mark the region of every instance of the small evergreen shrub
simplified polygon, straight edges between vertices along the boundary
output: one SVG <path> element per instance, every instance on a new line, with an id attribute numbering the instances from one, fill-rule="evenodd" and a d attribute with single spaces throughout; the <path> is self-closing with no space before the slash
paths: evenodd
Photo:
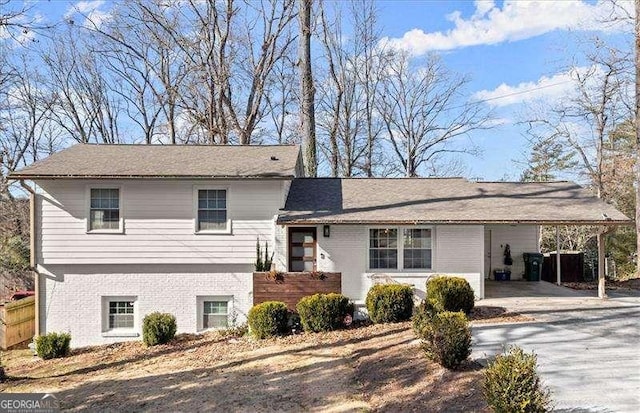
<path id="1" fill-rule="evenodd" d="M 408 320 L 412 317 L 414 303 L 413 298 L 414 295 L 412 286 L 400 284 L 380 284 L 372 286 L 367 294 L 365 302 L 370 319 L 375 323 L 399 322 Z"/>
<path id="2" fill-rule="evenodd" d="M 432 360 L 437 362 L 447 369 L 453 369 L 457 367 L 468 358 L 471 353 L 471 331 L 468 320 L 463 312 L 453 312 L 445 311 L 434 314 L 429 321 L 423 324 L 418 335 L 422 340 L 422 346 L 428 357 Z"/>
<path id="3" fill-rule="evenodd" d="M 258 339 L 262 339 L 279 335 L 285 335 L 288 330 L 288 308 L 284 302 L 274 301 L 269 301 L 253 306 L 248 313 L 248 323 L 252 334 Z"/>
<path id="4" fill-rule="evenodd" d="M 334 293 L 327 294 L 317 294 L 310 296 L 303 297 L 297 304 L 296 309 L 299 315 L 302 326 L 305 331 L 316 332 L 330 331 L 342 328 L 344 323 L 345 316 L 353 314 L 353 306 L 345 295 Z"/>
<path id="5" fill-rule="evenodd" d="M 489 406 L 497 413 L 536 413 L 549 411 L 551 402 L 548 389 L 544 388 L 537 373 L 537 356 L 533 353 L 525 353 L 522 348 L 513 345 L 506 354 L 499 355 L 488 366 L 484 372 L 483 394 Z"/>
<path id="6" fill-rule="evenodd" d="M 431 300 L 425 299 L 415 308 L 414 314 L 412 318 L 412 326 L 414 331 L 416 335 L 420 335 L 420 333 L 426 324 L 431 322 L 431 321 L 435 315 L 443 310 L 437 304 Z"/>
<path id="7" fill-rule="evenodd" d="M 177 328 L 175 316 L 171 314 L 167 313 L 154 312 L 145 316 L 143 320 L 143 343 L 148 346 L 153 346 L 166 343 L 173 339 L 176 333 Z"/>
<path id="8" fill-rule="evenodd" d="M 34 339 L 36 354 L 41 358 L 45 360 L 49 359 L 65 357 L 69 354 L 70 348 L 71 335 L 67 333 L 60 333 L 52 332 L 45 335 L 39 336 Z"/>
<path id="9" fill-rule="evenodd" d="M 449 311 L 453 312 L 462 311 L 468 315 L 474 307 L 475 299 L 473 290 L 466 279 L 459 277 L 442 276 L 429 279 L 426 284 L 427 294 L 427 299 L 432 301 L 438 305 L 445 311 Z"/>

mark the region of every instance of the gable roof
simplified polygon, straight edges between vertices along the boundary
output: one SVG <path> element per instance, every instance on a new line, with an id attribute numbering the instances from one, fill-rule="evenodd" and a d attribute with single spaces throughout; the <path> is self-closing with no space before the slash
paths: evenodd
<path id="1" fill-rule="evenodd" d="M 411 224 L 458 223 L 517 223 L 550 224 L 628 224 L 632 221 L 612 206 L 595 197 L 587 190 L 572 182 L 525 183 L 513 182 L 471 182 L 461 178 L 428 179 L 424 178 L 392 178 L 388 179 L 354 178 L 349 179 L 331 178 L 302 178 L 293 180 L 285 207 L 277 218 L 279 224 Z"/>
<path id="2" fill-rule="evenodd" d="M 25 168 L 10 174 L 8 178 L 15 179 L 88 178 L 103 179 L 152 178 L 200 179 L 223 178 L 290 178 L 295 176 L 299 158 L 299 147 L 294 145 L 254 145 L 132 145 L 78 144 L 52 155 Z"/>

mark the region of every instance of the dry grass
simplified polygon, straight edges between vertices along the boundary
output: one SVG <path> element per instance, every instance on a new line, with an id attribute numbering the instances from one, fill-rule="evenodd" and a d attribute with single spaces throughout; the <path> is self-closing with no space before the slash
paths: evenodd
<path id="1" fill-rule="evenodd" d="M 448 371 L 425 359 L 408 323 L 366 326 L 365 327 L 328 333 L 298 335 L 258 342 L 248 338 L 230 339 L 214 334 L 199 336 L 181 336 L 168 345 L 146 348 L 140 343 L 134 342 L 76 350 L 68 358 L 44 361 L 30 355 L 27 350 L 17 350 L 6 353 L 5 364 L 10 380 L 0 385 L 0 391 L 19 392 L 55 392 L 66 410 L 114 411 L 166 410 L 171 411 L 325 411 L 329 412 L 364 411 L 488 411 L 480 391 L 481 367 L 471 361 L 459 371 Z"/>
<path id="2" fill-rule="evenodd" d="M 0 386 L 1 391 L 23 392 L 32 391 L 57 393 L 66 409 L 111 411 L 169 409 L 173 410 L 292 411 L 304 410 L 341 411 L 377 410 L 382 411 L 486 411 L 486 406 L 480 395 L 480 366 L 470 362 L 459 371 L 448 371 L 425 359 L 407 323 L 372 326 L 323 334 L 306 334 L 268 340 L 256 341 L 248 338 L 230 339 L 214 334 L 199 336 L 182 335 L 169 345 L 147 348 L 136 342 L 81 349 L 64 359 L 43 361 L 22 350 L 8 352 L 4 360 L 12 380 Z M 504 308 L 479 306 L 470 316 L 474 323 L 530 321 L 528 317 L 506 312 Z"/>

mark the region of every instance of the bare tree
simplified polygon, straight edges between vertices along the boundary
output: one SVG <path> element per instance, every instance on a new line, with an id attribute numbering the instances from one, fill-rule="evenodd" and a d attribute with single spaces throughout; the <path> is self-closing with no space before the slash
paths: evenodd
<path id="1" fill-rule="evenodd" d="M 636 231 L 636 263 L 637 267 L 636 272 L 640 276 L 640 259 L 637 258 L 640 254 L 640 0 L 636 0 L 635 3 L 635 109 L 634 113 L 635 117 L 636 155 L 636 211 L 635 215 Z"/>
<path id="2" fill-rule="evenodd" d="M 377 102 L 378 111 L 384 121 L 389 140 L 405 175 L 409 177 L 418 176 L 420 167 L 429 163 L 433 164 L 445 154 L 461 153 L 470 154 L 475 153 L 476 149 L 468 139 L 461 145 L 455 138 L 467 136 L 471 131 L 486 128 L 489 115 L 481 103 L 464 101 L 464 90 L 467 80 L 448 71 L 439 58 L 433 55 L 428 58 L 423 67 L 415 68 L 410 66 L 409 57 L 406 53 L 398 52 L 395 61 L 387 66 L 387 75 L 383 81 L 381 90 Z"/>
<path id="3" fill-rule="evenodd" d="M 105 76 L 95 55 L 91 53 L 76 39 L 71 30 L 53 39 L 50 49 L 45 49 L 42 58 L 47 69 L 48 85 L 55 95 L 55 110 L 52 111 L 50 120 L 54 122 L 67 132 L 69 137 L 79 142 L 120 143 L 119 127 L 120 103 L 110 91 L 109 82 Z"/>
<path id="4" fill-rule="evenodd" d="M 300 33 L 299 38 L 299 63 L 301 91 L 300 95 L 301 107 L 301 129 L 302 131 L 306 173 L 307 176 L 314 177 L 317 175 L 317 170 L 315 110 L 315 89 L 312 72 L 311 51 L 311 37 L 312 33 L 311 26 L 312 0 L 298 0 L 299 10 L 298 9 Z"/>

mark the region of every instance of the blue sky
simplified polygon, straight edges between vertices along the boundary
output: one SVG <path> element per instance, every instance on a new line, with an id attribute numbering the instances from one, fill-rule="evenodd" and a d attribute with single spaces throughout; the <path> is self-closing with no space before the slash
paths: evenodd
<path id="1" fill-rule="evenodd" d="M 587 0 L 537 1 L 494 1 L 490 0 L 468 1 L 404 1 L 382 0 L 378 2 L 381 30 L 386 42 L 411 52 L 417 62 L 429 52 L 439 52 L 450 69 L 470 76 L 468 94 L 486 102 L 493 108 L 498 126 L 491 130 L 474 133 L 472 138 L 482 149 L 481 156 L 464 158 L 467 167 L 466 176 L 494 180 L 505 178 L 518 179 L 523 167 L 517 161 L 524 160 L 529 147 L 522 128 L 516 123 L 526 117 L 527 103 L 538 99 L 550 104 L 566 94 L 571 85 L 567 72 L 568 64 L 575 59 L 581 63 L 577 48 L 578 43 L 596 35 L 619 44 L 624 40 L 622 32 L 601 25 L 598 18 L 609 9 L 604 2 Z M 63 15 L 72 16 L 75 10 L 97 17 L 108 16 L 110 2 L 101 0 L 93 1 L 75 1 L 51 0 L 34 2 L 34 10 L 50 21 L 59 21 Z M 630 11 L 634 3 L 630 0 L 627 4 Z"/>

